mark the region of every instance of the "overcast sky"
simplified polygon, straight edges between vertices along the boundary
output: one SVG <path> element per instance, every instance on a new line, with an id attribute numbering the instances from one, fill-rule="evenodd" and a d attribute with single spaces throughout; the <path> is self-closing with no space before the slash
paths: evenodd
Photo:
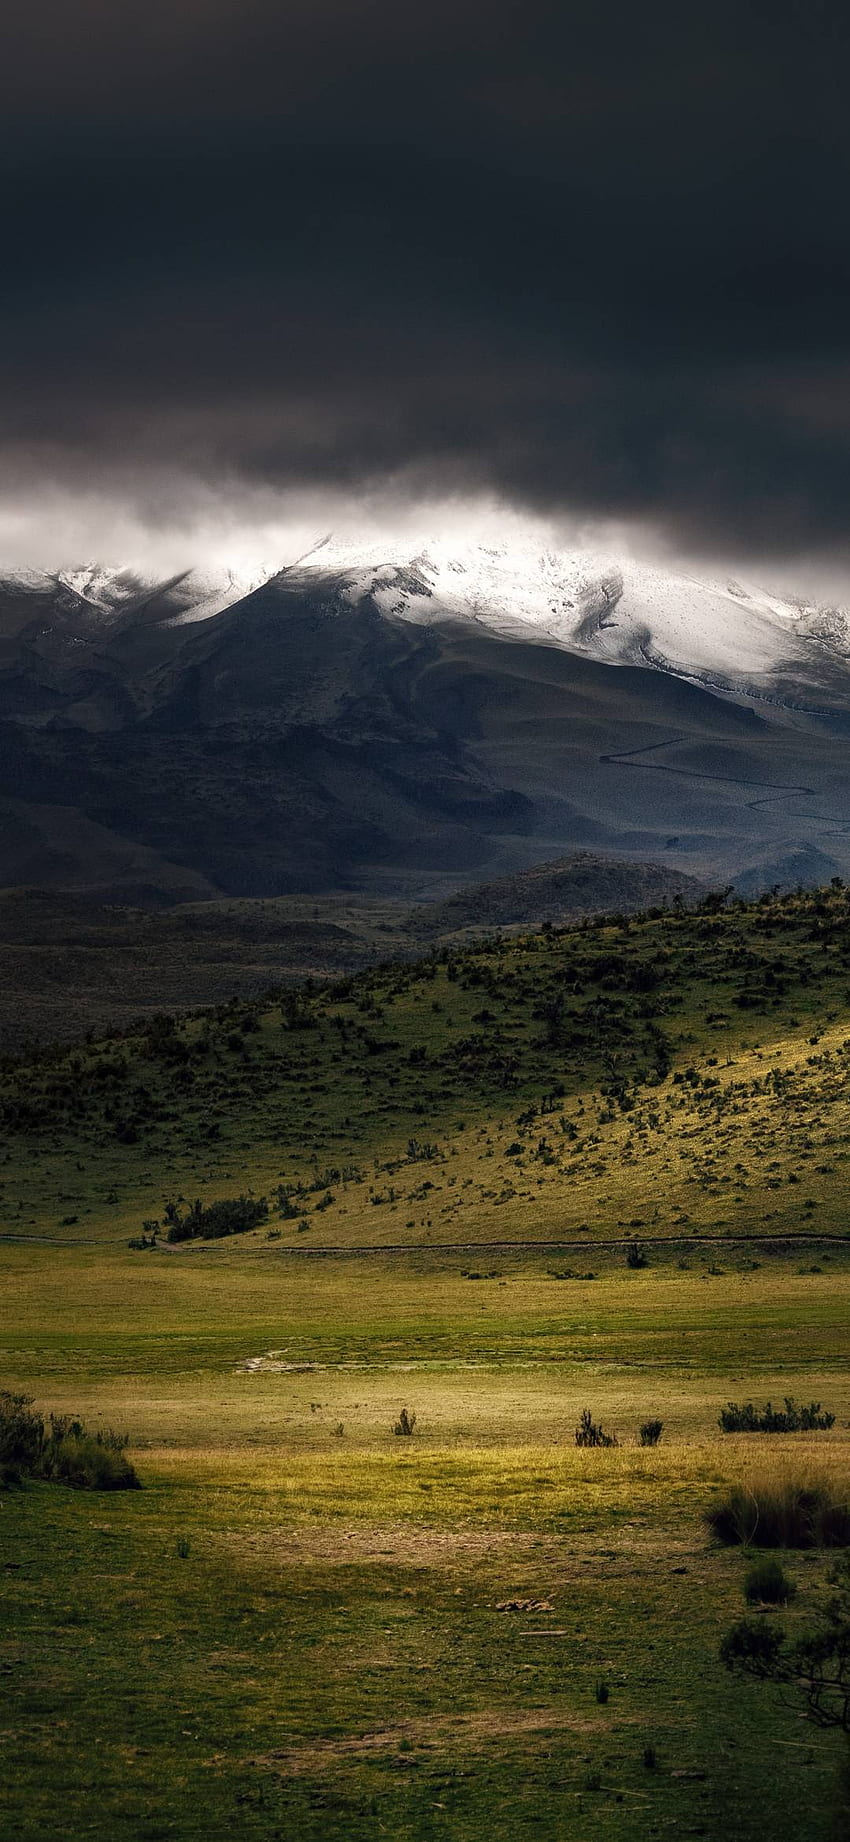
<path id="1" fill-rule="evenodd" d="M 843 569 L 850 497 L 850 10 L 821 0 L 649 0 L 431 0 L 423 6 L 369 0 L 13 0 L 0 71 L 4 278 L 0 300 L 0 545 L 35 562 L 180 542 L 255 526 L 264 540 L 288 521 L 300 532 L 345 518 L 438 516 L 446 502 L 514 505 L 562 528 L 632 529 L 683 553 Z"/>

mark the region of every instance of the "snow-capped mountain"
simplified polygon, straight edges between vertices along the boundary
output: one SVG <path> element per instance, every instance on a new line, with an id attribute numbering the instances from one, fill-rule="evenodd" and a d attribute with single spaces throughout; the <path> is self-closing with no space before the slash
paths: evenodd
<path id="1" fill-rule="evenodd" d="M 800 698 L 822 695 L 825 685 L 850 697 L 850 617 L 844 608 L 819 606 L 813 599 L 789 598 L 749 582 L 703 578 L 624 557 L 544 548 L 529 539 L 496 544 L 464 543 L 455 537 L 411 544 L 347 543 L 327 537 L 291 565 L 269 561 L 241 566 L 193 567 L 160 582 L 130 569 L 89 564 L 52 575 L 13 571 L 0 578 L 0 588 L 49 602 L 51 594 L 88 624 L 146 621 L 187 627 L 217 618 L 269 584 L 323 594 L 330 583 L 341 607 L 368 603 L 387 619 L 428 627 L 447 622 L 469 623 L 507 639 L 554 646 L 613 665 L 631 665 L 670 673 L 708 686 L 721 694 Z"/>
<path id="2" fill-rule="evenodd" d="M 468 545 L 440 541 L 376 556 L 372 547 L 339 545 L 327 539 L 296 566 L 303 574 L 330 575 L 342 580 L 352 602 L 367 595 L 385 615 L 425 625 L 449 619 L 476 623 L 508 638 L 534 640 L 616 664 L 640 665 L 708 683 L 718 690 L 761 692 L 770 681 L 799 679 L 803 687 L 850 667 L 850 617 L 845 609 L 820 607 L 813 601 L 785 598 L 748 582 L 702 579 L 624 558 L 577 551 L 542 550 L 532 544 Z"/>
<path id="3" fill-rule="evenodd" d="M 99 567 L 0 574 L 0 883 L 85 888 L 147 900 L 314 890 L 439 892 L 584 849 L 752 887 L 850 874 L 850 623 L 843 609 L 586 550 L 553 550 L 534 542 L 462 543 L 454 537 L 423 544 L 320 542 L 293 563 L 186 569 L 162 580 L 137 569 Z"/>
<path id="4" fill-rule="evenodd" d="M 105 567 L 99 564 L 87 564 L 78 567 L 59 571 L 54 579 L 58 587 L 67 589 L 71 595 L 104 615 L 113 615 L 144 592 L 145 584 L 133 571 Z"/>

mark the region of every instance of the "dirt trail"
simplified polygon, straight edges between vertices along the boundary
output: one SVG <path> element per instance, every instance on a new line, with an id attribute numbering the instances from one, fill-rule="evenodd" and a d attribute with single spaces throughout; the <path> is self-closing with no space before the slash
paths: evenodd
<path id="1" fill-rule="evenodd" d="M 674 736 L 664 741 L 629 750 L 600 754 L 600 763 L 617 764 L 669 774 L 694 780 L 736 785 L 766 790 L 768 796 L 745 802 L 749 809 L 769 803 L 788 795 L 815 797 L 817 790 L 803 784 L 762 782 L 753 780 L 746 776 L 717 774 L 671 766 L 665 763 L 651 762 L 636 758 L 666 748 L 670 748 L 689 739 L 683 736 Z M 824 818 L 835 824 L 842 823 L 827 815 L 809 815 Z"/>
<path id="2" fill-rule="evenodd" d="M 261 1248 L 252 1250 L 274 1258 L 339 1258 L 364 1256 L 461 1253 L 465 1254 L 543 1252 L 549 1253 L 618 1251 L 623 1253 L 638 1240 L 650 1251 L 655 1248 L 706 1248 L 723 1249 L 759 1247 L 781 1250 L 803 1247 L 832 1246 L 850 1248 L 850 1235 L 805 1232 L 795 1233 L 716 1235 L 703 1234 L 653 1235 L 636 1233 L 616 1239 L 534 1240 L 488 1240 L 449 1242 L 429 1242 Z"/>

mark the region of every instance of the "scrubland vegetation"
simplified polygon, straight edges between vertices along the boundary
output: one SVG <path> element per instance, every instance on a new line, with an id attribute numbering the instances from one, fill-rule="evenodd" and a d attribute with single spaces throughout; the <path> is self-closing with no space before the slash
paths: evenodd
<path id="1" fill-rule="evenodd" d="M 30 1478 L 41 1478 L 75 1487 L 102 1490 L 135 1489 L 139 1487 L 138 1475 L 125 1454 L 128 1437 L 109 1428 L 91 1433 L 75 1416 L 51 1414 L 46 1425 L 31 1396 L 4 1391 L 0 1395 L 0 1487 L 19 1484 Z"/>
<path id="2" fill-rule="evenodd" d="M 657 912 L 435 952 L 415 965 L 387 966 L 337 983 L 280 990 L 265 1001 L 143 1021 L 136 1032 L 53 1051 L 0 1068 L 0 1203 L 4 1231 L 69 1239 L 141 1235 L 143 1222 L 167 1232 L 166 1206 L 181 1212 L 251 1195 L 268 1199 L 282 1249 L 297 1243 L 361 1246 L 620 1239 L 642 1259 L 658 1236 L 845 1236 L 849 1050 L 850 893 L 840 888 L 714 912 Z"/>
<path id="3" fill-rule="evenodd" d="M 841 1624 L 831 1572 L 850 1539 L 847 1160 L 850 905 L 838 886 L 814 896 L 607 923 L 460 950 L 337 984 L 171 1020 L 4 1068 L 2 1383 L 41 1424 L 126 1463 L 126 1437 L 141 1490 L 70 1489 L 39 1460 L 10 1474 L 0 1501 L 5 1598 L 0 1645 L 7 1771 L 0 1783 L 0 1835 L 198 1839 L 238 1834 L 264 1842 L 476 1842 L 487 1836 L 607 1842 L 680 1834 L 753 1841 L 786 1835 L 792 1808 L 795 1842 L 831 1842 L 842 1832 L 843 1735 L 814 1719 L 816 1660 Z"/>

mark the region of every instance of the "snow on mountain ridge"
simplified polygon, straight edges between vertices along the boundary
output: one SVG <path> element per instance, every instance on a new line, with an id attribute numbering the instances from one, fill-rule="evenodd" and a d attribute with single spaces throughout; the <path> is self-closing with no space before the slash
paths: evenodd
<path id="1" fill-rule="evenodd" d="M 171 591 L 174 598 L 178 592 L 185 605 L 171 618 L 170 625 L 186 625 L 211 619 L 266 584 L 281 572 L 279 563 L 268 562 L 240 568 L 230 567 L 209 570 L 197 569 L 190 570 Z"/>
<path id="2" fill-rule="evenodd" d="M 61 585 L 68 589 L 81 600 L 103 613 L 112 613 L 131 597 L 138 594 L 143 585 L 141 580 L 133 571 L 122 568 L 110 568 L 94 563 L 89 563 L 75 568 L 59 571 L 54 579 Z"/>
<path id="3" fill-rule="evenodd" d="M 850 623 L 843 609 L 822 609 L 805 600 L 787 599 L 749 583 L 712 581 L 636 561 L 587 551 L 542 550 L 533 544 L 463 545 L 442 540 L 384 551 L 376 562 L 374 547 L 339 545 L 328 539 L 300 563 L 300 570 L 343 576 L 351 600 L 368 594 L 384 614 L 421 624 L 447 619 L 471 620 L 508 637 L 535 639 L 620 664 L 642 664 L 736 689 L 780 673 L 807 675 L 818 654 L 828 654 L 845 668 L 850 660 Z"/>
<path id="4" fill-rule="evenodd" d="M 58 590 L 108 621 L 156 606 L 159 617 L 176 626 L 211 619 L 262 586 L 281 571 L 277 560 L 238 567 L 225 565 L 186 569 L 166 579 L 140 573 L 132 567 L 88 563 L 53 573 L 22 569 L 0 570 L 0 587 L 44 596 Z"/>
<path id="5" fill-rule="evenodd" d="M 27 592 L 60 588 L 107 622 L 150 618 L 176 627 L 209 621 L 271 582 L 308 591 L 331 578 L 335 593 L 353 606 L 367 597 L 385 617 L 419 625 L 450 621 L 473 624 L 509 639 L 556 646 L 615 665 L 638 665 L 683 676 L 732 693 L 770 691 L 779 681 L 809 686 L 850 673 L 850 621 L 844 608 L 821 608 L 813 601 L 781 595 L 747 582 L 709 579 L 620 556 L 583 549 L 560 550 L 523 536 L 499 543 L 463 542 L 454 537 L 386 543 L 373 539 L 349 544 L 329 536 L 288 566 L 273 562 L 191 568 L 163 582 L 145 578 L 133 570 L 89 564 L 48 576 L 20 570 L 4 578 Z"/>

